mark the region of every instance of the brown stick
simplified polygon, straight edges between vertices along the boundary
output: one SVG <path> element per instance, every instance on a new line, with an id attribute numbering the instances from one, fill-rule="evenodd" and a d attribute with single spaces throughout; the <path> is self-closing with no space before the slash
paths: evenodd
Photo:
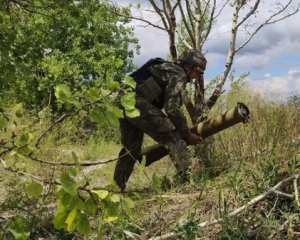
<path id="1" fill-rule="evenodd" d="M 260 195 L 254 198 L 248 202 L 244 205 L 238 208 L 226 215 L 231 217 L 236 215 L 243 211 L 249 207 L 257 203 L 265 198 L 269 195 L 274 193 L 284 184 L 288 182 L 299 178 L 300 174 L 295 174 L 279 182 L 274 186 L 269 189 Z M 224 220 L 224 218 L 215 218 L 215 219 L 208 221 L 203 222 L 198 224 L 199 227 L 203 227 L 210 226 L 210 225 L 222 223 Z M 179 235 L 175 233 L 167 233 L 167 234 L 157 237 L 147 239 L 150 240 L 164 240 L 174 238 Z M 137 240 L 141 239 L 143 238 L 132 238 L 130 239 Z M 137 235 L 141 237 L 143 236 Z"/>

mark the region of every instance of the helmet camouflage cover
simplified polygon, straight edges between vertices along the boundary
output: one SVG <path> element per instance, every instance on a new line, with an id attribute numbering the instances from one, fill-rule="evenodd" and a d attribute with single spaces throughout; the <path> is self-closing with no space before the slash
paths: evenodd
<path id="1" fill-rule="evenodd" d="M 180 55 L 178 59 L 179 64 L 184 64 L 188 65 L 192 67 L 198 67 L 201 72 L 202 72 L 205 70 L 207 61 L 203 54 L 200 51 L 192 49 L 193 50 L 187 50 Z"/>

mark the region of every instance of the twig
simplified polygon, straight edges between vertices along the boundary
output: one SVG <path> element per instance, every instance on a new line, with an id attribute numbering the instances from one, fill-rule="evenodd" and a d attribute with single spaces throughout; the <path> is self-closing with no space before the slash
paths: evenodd
<path id="1" fill-rule="evenodd" d="M 123 233 L 128 237 L 133 240 L 146 240 L 148 239 L 144 236 L 139 235 L 135 233 L 125 230 L 123 230 Z"/>
<path id="2" fill-rule="evenodd" d="M 294 196 L 291 194 L 289 194 L 276 190 L 272 192 L 278 196 L 286 197 L 289 198 L 294 199 Z"/>
<path id="3" fill-rule="evenodd" d="M 0 157 L 1 157 L 7 153 L 13 150 L 16 146 L 14 145 L 11 147 L 7 148 L 3 151 L 0 153 Z"/>
<path id="4" fill-rule="evenodd" d="M 77 163 L 73 162 L 55 162 L 44 160 L 38 159 L 30 155 L 23 155 L 34 161 L 51 165 L 58 166 L 80 166 L 84 167 L 98 165 L 106 164 L 112 162 L 116 161 L 121 157 L 119 157 L 112 159 L 104 161 L 90 162 Z M 129 153 L 127 153 L 123 155 L 127 155 Z"/>
<path id="5" fill-rule="evenodd" d="M 294 194 L 296 196 L 294 196 L 296 204 L 298 205 L 296 206 L 300 206 L 299 200 L 298 189 L 297 183 L 298 177 L 293 180 Z"/>
<path id="6" fill-rule="evenodd" d="M 63 121 L 66 117 L 70 116 L 71 115 L 66 113 L 64 114 L 60 117 L 50 126 L 41 134 L 37 141 L 35 146 L 38 148 L 40 143 L 40 142 L 45 135 L 55 126 L 59 123 Z"/>
<path id="7" fill-rule="evenodd" d="M 231 217 L 236 215 L 243 211 L 244 210 L 260 201 L 265 198 L 269 195 L 275 193 L 275 191 L 280 192 L 276 189 L 278 189 L 284 184 L 288 182 L 293 180 L 297 180 L 299 178 L 300 174 L 295 174 L 279 182 L 274 186 L 269 189 L 260 195 L 254 198 L 242 206 L 229 213 L 227 216 Z M 210 226 L 210 225 L 222 223 L 224 220 L 224 218 L 215 218 L 214 220 L 208 221 L 203 222 L 198 224 L 198 227 L 203 227 Z M 164 240 L 173 238 L 179 235 L 172 233 L 168 233 L 166 234 L 161 236 L 148 239 L 149 240 Z M 283 194 L 287 197 L 287 194 L 281 192 L 279 193 Z"/>
<path id="8" fill-rule="evenodd" d="M 272 234 L 267 238 L 270 239 L 274 239 L 274 236 L 279 232 L 283 230 L 286 224 L 287 225 L 289 222 L 289 220 L 285 221 L 277 230 L 277 231 Z"/>
<path id="9" fill-rule="evenodd" d="M 12 167 L 7 166 L 6 162 L 1 158 L 0 159 L 0 160 L 3 166 L 4 166 L 4 170 L 9 171 L 7 172 L 15 173 L 25 176 L 29 177 L 36 180 L 40 182 L 42 182 L 46 184 L 51 184 L 62 185 L 56 180 L 50 180 L 42 179 L 39 177 L 31 174 L 27 172 L 22 171 L 18 169 L 10 168 Z"/>
<path id="10" fill-rule="evenodd" d="M 82 110 L 87 107 L 94 105 L 101 102 L 102 100 L 103 99 L 99 99 L 92 102 L 82 105 L 82 109 L 77 109 L 73 108 L 70 112 L 66 113 L 65 113 L 61 116 L 50 126 L 41 134 L 37 141 L 35 145 L 36 148 L 39 148 L 39 145 L 41 141 L 45 136 L 47 133 L 51 131 L 53 127 L 54 127 L 59 123 L 61 122 L 68 117 L 73 116 L 77 114 Z M 108 97 L 114 92 L 111 92 L 104 97 Z"/>

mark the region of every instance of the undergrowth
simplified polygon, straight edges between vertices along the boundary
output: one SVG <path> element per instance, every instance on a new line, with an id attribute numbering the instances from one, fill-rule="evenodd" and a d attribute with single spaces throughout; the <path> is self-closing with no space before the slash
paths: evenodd
<path id="1" fill-rule="evenodd" d="M 300 162 L 300 98 L 296 96 L 285 103 L 272 102 L 257 95 L 252 97 L 244 86 L 237 85 L 218 102 L 211 116 L 234 106 L 243 95 L 243 101 L 251 111 L 250 123 L 237 125 L 206 140 L 202 146 L 191 150 L 194 154 L 190 184 L 177 184 L 172 178 L 175 169 L 168 157 L 146 168 L 141 164 L 136 164 L 134 172 L 128 184 L 128 191 L 123 195 L 135 201 L 135 208 L 129 213 L 124 211 L 123 217 L 116 221 L 103 221 L 100 210 L 94 217 L 90 217 L 91 232 L 87 237 L 75 231 L 56 230 L 53 226 L 52 221 L 55 210 L 56 193 L 61 188 L 53 184 L 46 185 L 40 198 L 33 198 L 26 193 L 26 186 L 34 180 L 27 177 L 17 176 L 0 168 L 1 200 L 0 239 L 12 239 L 18 229 L 23 235 L 18 239 L 102 239 L 125 239 L 124 230 L 151 237 L 171 232 L 178 235 L 176 239 L 300 239 L 300 213 L 299 202 L 287 197 L 271 194 L 238 214 L 230 218 L 229 213 L 248 202 L 282 180 L 299 172 Z M 87 122 L 82 114 L 63 122 L 52 130 L 42 142 L 38 155 L 42 159 L 55 162 L 74 162 L 74 153 L 80 162 L 106 160 L 115 158 L 120 150 L 119 135 L 117 128 L 108 128 Z M 51 166 L 11 155 L 7 161 L 9 165 L 48 179 L 57 178 L 61 172 L 69 170 L 67 166 Z M 55 118 L 49 109 L 45 109 L 35 117 L 28 113 L 23 113 L 22 117 L 14 118 L 15 130 L 1 135 L 15 134 L 23 128 L 42 132 Z M 78 178 L 87 179 L 91 186 L 101 188 L 111 183 L 115 161 L 108 164 L 84 168 L 78 167 Z M 220 223 L 200 228 L 199 223 L 218 218 Z M 285 185 L 280 191 L 294 195 L 293 185 Z M 144 145 L 150 145 L 155 143 L 147 137 Z"/>

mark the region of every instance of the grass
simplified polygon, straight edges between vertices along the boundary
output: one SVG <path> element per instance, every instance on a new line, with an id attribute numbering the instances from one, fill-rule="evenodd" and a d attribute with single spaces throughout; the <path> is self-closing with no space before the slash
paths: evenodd
<path id="1" fill-rule="evenodd" d="M 92 226 L 102 226 L 103 233 L 109 239 L 126 239 L 120 230 L 125 229 L 138 233 L 153 236 L 171 232 L 181 233 L 181 239 L 297 239 L 300 229 L 300 216 L 299 207 L 293 200 L 272 195 L 235 217 L 227 217 L 228 212 L 234 210 L 291 174 L 299 173 L 300 165 L 300 103 L 297 97 L 284 104 L 268 101 L 258 96 L 245 95 L 245 88 L 232 92 L 221 100 L 215 109 L 221 110 L 235 105 L 240 94 L 244 94 L 245 103 L 251 109 L 251 121 L 247 125 L 240 124 L 207 139 L 204 145 L 196 149 L 190 149 L 195 153 L 191 183 L 180 185 L 174 183 L 166 190 L 161 184 L 165 176 L 171 179 L 175 171 L 173 164 L 168 157 L 144 169 L 137 164 L 129 181 L 126 196 L 131 197 L 136 202 L 134 211 L 115 224 L 102 222 L 100 216 L 91 219 Z M 67 121 L 58 126 L 43 141 L 37 156 L 43 159 L 60 162 L 75 161 L 72 152 L 76 153 L 79 161 L 96 161 L 115 158 L 121 148 L 116 129 L 95 128 L 92 135 L 80 127 L 81 118 Z M 27 219 L 33 232 L 47 235 L 43 228 L 55 235 L 54 239 L 64 235 L 67 240 L 76 235 L 76 239 L 89 239 L 76 233 L 69 235 L 62 231 L 52 231 L 50 225 L 52 216 L 49 208 L 41 208 L 41 206 L 53 204 L 56 199 L 55 192 L 51 188 L 42 201 L 33 202 L 23 190 L 30 179 L 7 172 L 0 167 L 0 186 L 1 216 L 20 215 Z M 64 167 L 52 167 L 21 158 L 17 155 L 7 155 L 3 158 L 9 166 L 28 171 L 44 178 L 59 177 L 59 173 L 68 169 Z M 79 169 L 79 174 L 88 179 L 91 186 L 103 187 L 111 182 L 115 163 Z M 28 115 L 16 120 L 15 133 L 18 134 L 23 129 L 41 132 L 49 123 L 49 114 L 45 119 L 30 119 Z M 217 217 L 222 217 L 225 222 L 200 229 L 196 224 Z M 7 232 L 9 220 L 3 220 L 0 237 L 12 236 Z M 33 219 L 28 212 L 29 209 L 37 211 L 39 221 Z M 286 186 L 282 191 L 293 193 L 292 186 Z M 153 140 L 147 137 L 145 141 L 145 146 L 153 144 Z M 95 240 L 96 228 L 89 237 Z M 0 136 L 4 138 L 13 133 L 7 132 Z"/>

